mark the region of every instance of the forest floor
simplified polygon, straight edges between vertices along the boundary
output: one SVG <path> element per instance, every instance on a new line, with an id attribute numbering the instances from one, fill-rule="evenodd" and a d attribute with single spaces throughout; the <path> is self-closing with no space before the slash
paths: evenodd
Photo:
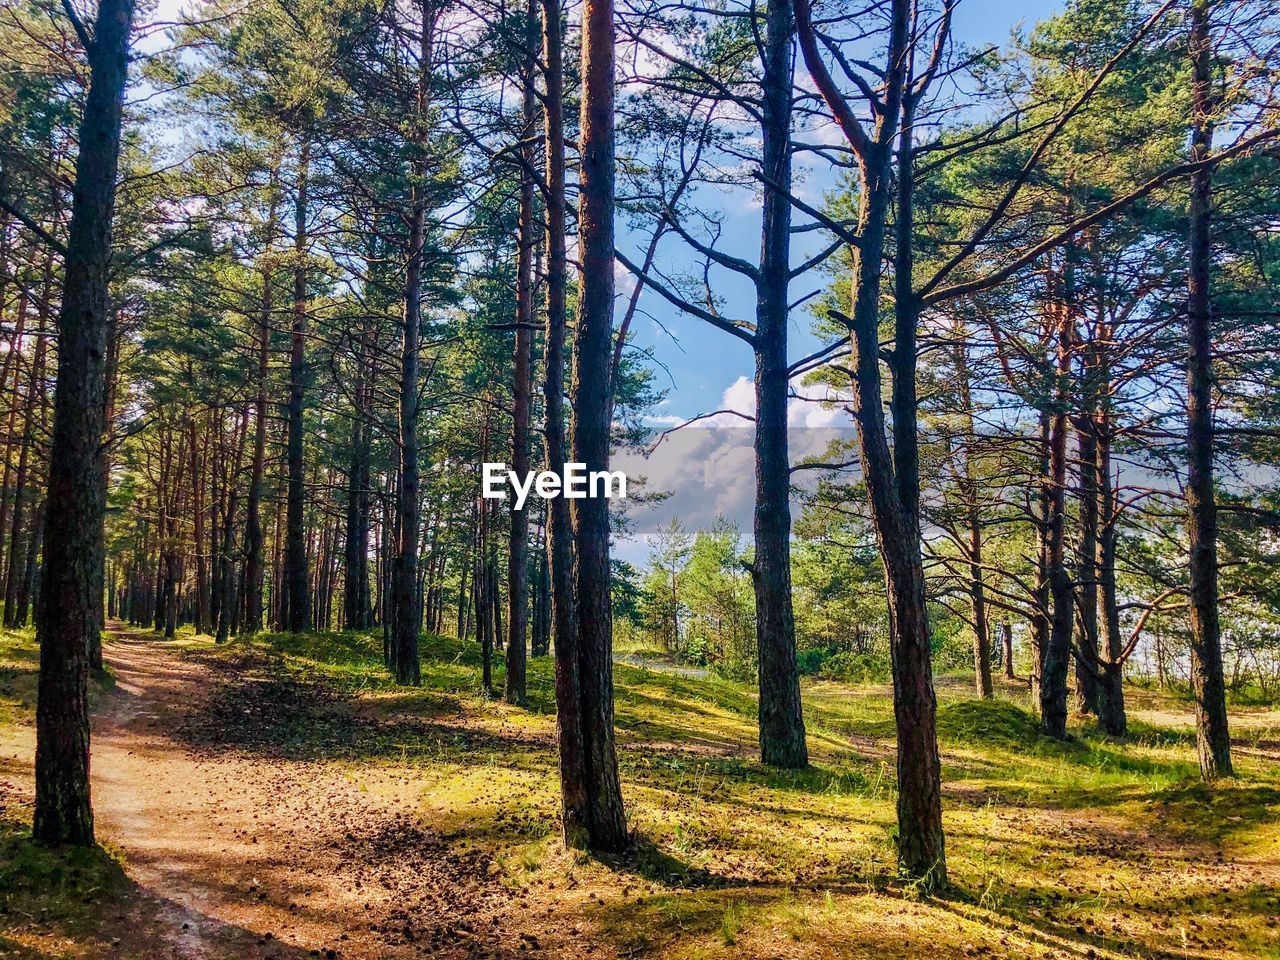
<path id="1" fill-rule="evenodd" d="M 565 852 L 556 835 L 557 790 L 550 663 L 531 664 L 531 709 L 519 710 L 482 696 L 475 648 L 436 638 L 424 642 L 423 688 L 397 689 L 384 676 L 376 636 L 268 637 L 220 648 L 190 637 L 167 643 L 150 635 L 114 629 L 105 648 L 110 674 L 96 684 L 93 770 L 100 851 L 48 852 L 29 843 L 36 651 L 29 635 L 0 633 L 0 957 L 269 958 L 531 957 L 602 958 L 1215 958 L 1280 957 L 1280 710 L 1233 709 L 1238 777 L 1209 789 L 1197 783 L 1188 704 L 1172 696 L 1129 688 L 1133 736 L 1117 744 L 1078 724 L 1074 743 L 1058 744 L 1039 737 L 1021 686 L 1009 684 L 994 703 L 974 701 L 965 678 L 939 678 L 950 891 L 928 899 L 893 878 L 893 725 L 888 688 L 816 682 L 804 688 L 813 767 L 799 774 L 770 771 L 755 761 L 754 699 L 747 685 L 620 663 L 616 668 L 620 761 L 636 852 L 612 863 Z"/>

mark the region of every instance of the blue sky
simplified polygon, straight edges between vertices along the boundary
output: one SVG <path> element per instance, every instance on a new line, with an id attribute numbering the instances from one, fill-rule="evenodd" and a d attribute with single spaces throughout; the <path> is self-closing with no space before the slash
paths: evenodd
<path id="1" fill-rule="evenodd" d="M 615 540 L 615 556 L 645 567 L 654 530 L 678 516 L 688 530 L 704 528 L 721 515 L 736 524 L 749 542 L 754 491 L 754 469 L 750 423 L 724 414 L 673 435 L 649 458 L 624 450 L 615 455 L 613 466 L 643 480 L 648 491 L 667 491 L 670 499 L 657 506 L 634 506 L 626 511 L 633 524 L 629 534 Z M 657 385 L 668 393 L 666 401 L 649 419 L 659 429 L 720 408 L 753 413 L 753 357 L 747 344 L 677 310 L 658 295 L 646 289 L 634 324 L 636 347 L 653 353 Z M 1016 5 L 993 0 L 961 0 L 956 9 L 954 29 L 956 41 L 971 48 L 1006 43 L 1016 27 L 1029 28 L 1064 7 L 1062 0 L 1032 0 Z M 788 410 L 791 461 L 822 457 L 834 437 L 852 438 L 852 422 L 843 410 L 793 398 Z M 760 224 L 759 205 L 744 191 L 699 194 L 699 206 L 714 205 L 724 219 L 719 249 L 753 263 L 758 260 Z M 742 277 L 719 269 L 711 277 L 725 317 L 752 319 L 755 290 Z M 813 316 L 803 304 L 792 311 L 789 342 L 792 360 L 808 355 L 824 344 L 812 333 Z M 828 168 L 797 169 L 798 192 L 809 202 L 820 206 L 822 194 L 835 186 L 835 176 Z M 677 237 L 669 237 L 661 247 L 657 266 L 668 272 L 696 264 L 698 256 Z M 793 263 L 799 263 L 823 247 L 823 236 L 812 231 L 793 239 Z M 620 224 L 619 243 L 638 263 L 649 237 Z M 789 297 L 793 303 L 826 283 L 824 274 L 812 272 L 793 281 Z M 620 304 L 633 284 L 629 273 L 618 268 Z M 807 389 L 794 382 L 792 387 L 812 396 L 823 396 L 822 388 Z M 817 473 L 797 474 L 799 480 Z"/>
<path id="2" fill-rule="evenodd" d="M 726 391 L 742 397 L 740 378 L 750 378 L 754 367 L 748 345 L 680 312 L 649 290 L 642 295 L 641 310 L 653 316 L 636 318 L 635 346 L 652 352 L 658 363 L 657 384 L 668 392 L 668 400 L 656 414 L 656 423 L 681 420 L 725 406 Z M 1018 24 L 1028 28 L 1062 8 L 1062 0 L 1026 0 L 1022 4 L 996 0 L 961 0 L 955 11 L 954 32 L 957 40 L 966 45 L 1004 44 Z M 720 247 L 754 263 L 759 254 L 759 209 L 742 194 L 724 194 L 725 241 Z M 725 315 L 751 318 L 755 295 L 745 280 L 721 270 L 716 275 L 716 293 L 725 299 Z M 811 333 L 812 316 L 803 305 L 792 313 L 789 351 L 794 359 L 804 356 L 823 344 Z M 812 170 L 804 187 L 809 199 L 814 200 L 833 185 L 832 175 Z M 797 278 L 790 291 L 793 302 L 822 284 L 821 275 Z M 673 259 L 691 252 L 675 237 L 664 243 L 666 266 L 676 266 Z M 794 263 L 820 247 L 816 235 L 809 233 L 807 242 L 795 244 Z M 619 242 L 637 247 L 647 238 L 624 234 Z"/>

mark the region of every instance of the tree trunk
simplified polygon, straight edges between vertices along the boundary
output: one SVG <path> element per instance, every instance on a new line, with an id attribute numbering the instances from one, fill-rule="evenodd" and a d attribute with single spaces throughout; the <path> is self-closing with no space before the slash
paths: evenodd
<path id="1" fill-rule="evenodd" d="M 11 389 L 15 398 L 20 392 L 21 368 L 20 364 L 21 348 L 30 306 L 31 290 L 29 283 L 20 283 L 16 307 L 16 315 L 13 333 L 8 339 L 3 361 L 0 365 L 0 389 Z M 0 532 L 8 527 L 9 497 L 13 464 L 10 449 L 6 446 L 3 453 L 3 470 L 0 476 Z M 10 403 L 5 425 L 5 435 L 11 437 L 15 434 L 18 406 Z M 0 557 L 3 553 L 4 539 L 0 537 Z"/>
<path id="2" fill-rule="evenodd" d="M 423 184 L 415 183 L 411 190 L 410 230 L 403 316 L 399 410 L 400 465 L 397 510 L 398 540 L 393 581 L 394 626 L 392 640 L 392 658 L 397 680 L 403 684 L 419 685 L 421 677 L 418 646 L 419 612 L 417 593 L 420 465 L 417 433 L 422 282 L 427 210 Z M 427 0 L 421 4 L 422 17 L 417 90 L 416 121 L 419 126 L 427 124 L 434 10 Z M 428 170 L 426 132 L 419 128 L 418 156 L 414 163 L 415 180 L 425 181 Z"/>
<path id="3" fill-rule="evenodd" d="M 11 629 L 18 625 L 18 597 L 21 582 L 25 578 L 26 554 L 32 535 L 25 525 L 25 503 L 28 496 L 28 478 L 30 454 L 36 438 L 36 403 L 39 382 L 43 379 L 47 337 L 38 335 L 27 394 L 23 406 L 23 432 L 14 488 L 14 502 L 9 541 L 10 545 L 4 600 L 4 625 Z"/>
<path id="4" fill-rule="evenodd" d="M 512 440 L 512 470 L 522 478 L 529 470 L 529 432 L 532 402 L 532 324 L 534 316 L 533 265 L 536 231 L 534 215 L 534 181 L 526 171 L 522 175 L 519 205 L 517 243 L 516 329 L 515 333 Z M 505 698 L 508 702 L 522 706 L 526 704 L 526 638 L 528 623 L 528 502 L 518 510 L 511 496 L 508 563 L 508 636 L 506 646 Z M 523 120 L 521 135 L 526 164 L 532 165 L 534 158 L 533 142 L 537 111 L 535 77 L 538 37 L 537 0 L 529 0 L 526 9 L 526 59 L 523 76 Z"/>
<path id="5" fill-rule="evenodd" d="M 583 87 L 580 120 L 579 236 L 582 270 L 573 355 L 571 444 L 573 461 L 584 465 L 587 472 L 608 470 L 610 450 L 610 364 L 613 332 L 615 175 L 614 132 L 615 74 L 615 32 L 613 0 L 585 0 L 582 23 L 582 65 Z M 590 496 L 573 501 L 571 512 L 575 551 L 574 565 L 579 621 L 578 661 L 580 714 L 588 775 L 588 844 L 593 851 L 620 851 L 629 843 L 614 745 L 611 599 L 608 500 Z"/>
<path id="6" fill-rule="evenodd" d="M 481 647 L 481 672 L 482 688 L 486 696 L 493 696 L 492 676 L 492 638 L 491 617 L 492 605 L 489 598 L 490 582 L 488 574 L 489 537 L 488 533 L 489 517 L 488 501 L 478 498 L 476 502 L 475 519 L 476 524 L 475 539 L 475 556 L 473 578 L 473 600 L 477 638 Z M 487 449 L 489 422 L 485 421 L 482 444 L 482 460 L 487 459 Z"/>
<path id="7" fill-rule="evenodd" d="M 891 650 L 898 752 L 898 852 L 900 867 L 911 876 L 928 879 L 931 884 L 945 883 L 945 859 L 941 817 L 940 763 L 936 738 L 936 697 L 932 686 L 929 631 L 919 539 L 898 493 L 881 404 L 878 331 L 880 263 L 884 244 L 884 223 L 888 200 L 888 163 L 884 163 L 871 182 L 864 183 L 865 205 L 860 226 L 861 247 L 855 251 L 856 298 L 853 306 L 854 412 L 859 428 L 859 444 L 872 516 L 883 563 L 889 605 Z"/>
<path id="8" fill-rule="evenodd" d="M 895 337 L 890 367 L 893 373 L 892 409 L 894 446 L 892 467 L 884 460 L 883 415 L 877 402 L 875 408 L 880 424 L 874 461 L 884 464 L 879 499 L 898 508 L 882 529 L 881 550 L 889 585 L 892 666 L 898 749 L 898 849 L 900 869 L 910 876 L 922 879 L 927 887 L 945 884 L 947 878 L 941 811 L 940 761 L 936 733 L 937 705 L 932 676 L 931 650 L 919 516 L 918 404 L 916 387 L 918 306 L 913 289 L 914 102 L 910 91 L 914 80 L 906 36 L 906 4 L 895 4 L 892 47 L 906 63 L 897 173 L 898 190 L 895 247 Z M 864 301 L 855 322 L 864 339 L 858 347 L 859 363 L 876 365 L 878 353 L 873 315 Z M 896 486 L 897 500 L 892 497 L 891 481 Z M 879 382 L 873 384 L 879 397 Z"/>
<path id="9" fill-rule="evenodd" d="M 1188 474 L 1186 492 L 1190 557 L 1191 684 L 1196 703 L 1197 752 L 1203 778 L 1209 780 L 1233 774 L 1220 634 L 1217 571 L 1217 526 L 1214 487 L 1214 434 L 1212 400 L 1211 262 L 1212 170 L 1207 166 L 1192 173 L 1189 221 L 1187 323 L 1188 352 L 1187 405 Z M 1211 153 L 1213 132 L 1212 115 L 1211 43 L 1208 30 L 1209 0 L 1191 0 L 1192 107 L 1191 160 L 1201 161 Z"/>
<path id="10" fill-rule="evenodd" d="M 787 348 L 789 318 L 791 142 L 792 80 L 792 20 L 789 0 L 769 0 L 766 15 L 766 36 L 763 69 L 762 165 L 765 176 L 760 268 L 756 283 L 755 384 L 756 406 L 755 449 L 756 493 L 754 511 L 755 556 L 751 568 L 757 623 L 759 706 L 759 740 L 762 762 L 784 768 L 804 768 L 808 761 L 796 652 L 790 561 L 790 474 L 787 415 L 789 384 Z"/>
<path id="11" fill-rule="evenodd" d="M 1067 299 L 1051 293 L 1057 329 L 1057 369 L 1054 403 L 1050 418 L 1048 487 L 1047 576 L 1051 607 L 1047 641 L 1043 650 L 1040 686 L 1041 729 L 1049 736 L 1061 740 L 1067 737 L 1067 680 L 1072 652 L 1072 635 L 1075 614 L 1073 584 L 1066 565 L 1065 548 L 1068 419 L 1067 410 L 1072 343 L 1072 315 Z"/>
<path id="12" fill-rule="evenodd" d="M 563 43 L 560 0 L 542 0 L 545 71 L 544 115 L 546 143 L 547 249 L 547 307 L 544 366 L 544 402 L 547 469 L 560 473 L 566 461 L 564 390 L 564 348 L 567 315 L 566 198 L 565 163 Z M 576 587 L 573 576 L 572 532 L 568 501 L 561 496 L 548 501 L 547 527 L 551 617 L 554 640 L 558 754 L 561 784 L 561 830 L 566 847 L 585 848 L 590 844 L 588 798 L 589 777 L 583 737 L 578 666 L 579 644 Z"/>
<path id="13" fill-rule="evenodd" d="M 1099 523 L 1098 536 L 1097 571 L 1100 608 L 1100 642 L 1103 653 L 1099 686 L 1098 718 L 1103 731 L 1113 736 L 1124 736 L 1127 730 L 1123 683 L 1123 665 L 1121 660 L 1124 644 L 1120 629 L 1116 567 L 1116 542 L 1118 518 L 1117 501 L 1111 478 L 1111 456 L 1112 418 L 1110 410 L 1110 372 L 1104 363 L 1099 372 L 1100 396 L 1096 435 L 1096 470 Z"/>
<path id="14" fill-rule="evenodd" d="M 1034 612 L 1030 622 L 1031 663 L 1028 683 L 1032 701 L 1038 705 L 1040 701 L 1045 652 L 1048 648 L 1051 617 L 1049 562 L 1050 522 L 1053 489 L 1050 477 L 1051 417 L 1047 407 L 1038 412 L 1039 427 L 1037 439 L 1039 478 L 1034 526 L 1036 555 L 1033 591 Z"/>
<path id="15" fill-rule="evenodd" d="M 89 771 L 88 653 L 98 636 L 98 604 L 93 592 L 102 586 L 104 500 L 102 493 L 100 456 L 104 424 L 109 280 L 116 181 L 133 0 L 100 0 L 92 48 L 89 52 L 90 80 L 81 125 L 59 321 L 59 357 L 46 514 L 44 577 L 40 591 L 37 633 L 40 651 L 36 732 L 34 839 L 41 843 L 91 845 L 94 840 Z"/>
<path id="16" fill-rule="evenodd" d="M 304 140 L 299 151 L 295 213 L 293 317 L 290 344 L 290 385 L 287 425 L 287 510 L 283 583 L 285 588 L 281 618 L 281 626 L 295 634 L 310 629 L 312 621 L 306 546 L 305 515 L 304 415 L 306 375 L 305 355 L 307 298 L 307 226 L 310 144 Z"/>
<path id="17" fill-rule="evenodd" d="M 27 624 L 31 599 L 38 596 L 39 570 L 37 559 L 40 552 L 44 528 L 45 505 L 41 504 L 36 510 L 32 523 L 32 541 L 27 551 L 26 557 L 24 578 L 18 594 L 16 620 L 17 627 L 24 628 Z"/>
<path id="18" fill-rule="evenodd" d="M 807 2 L 796 5 L 802 53 L 826 103 L 838 118 L 858 158 L 858 243 L 851 250 L 853 312 L 850 318 L 853 412 L 858 428 L 859 454 L 886 582 L 898 752 L 898 857 L 900 870 L 930 888 L 947 882 L 941 811 L 940 765 L 936 734 L 936 698 L 932 681 L 929 629 L 918 517 L 919 470 L 916 435 L 915 375 L 915 328 L 918 305 L 911 286 L 912 113 L 908 93 L 911 86 L 910 2 L 892 0 L 883 101 L 874 138 L 854 134 L 848 105 L 834 87 L 824 64 Z M 893 397 L 895 452 L 890 452 L 883 407 L 879 343 L 880 299 L 887 217 L 891 196 L 895 136 L 899 142 L 899 194 Z"/>
<path id="19" fill-rule="evenodd" d="M 238 502 L 239 485 L 234 481 L 240 470 L 243 453 L 243 439 L 247 431 L 248 408 L 242 412 L 236 436 L 236 450 L 233 466 L 228 478 L 228 489 L 220 539 L 221 549 L 217 559 L 221 598 L 217 611 L 215 629 L 215 642 L 224 643 L 229 639 L 237 605 L 233 553 L 235 516 Z"/>
<path id="20" fill-rule="evenodd" d="M 195 626 L 195 633 L 201 634 L 212 628 L 209 605 L 207 558 L 203 552 L 204 524 L 203 472 L 200 458 L 195 418 L 190 418 L 188 425 L 190 436 L 190 458 L 194 551 L 196 568 Z"/>
<path id="21" fill-rule="evenodd" d="M 367 382 L 369 374 L 367 343 L 362 339 L 357 360 L 356 380 L 353 390 L 355 407 L 351 431 L 351 458 L 348 474 L 345 548 L 344 553 L 344 591 L 343 595 L 344 625 L 346 629 L 362 630 L 370 627 L 372 616 L 369 587 L 368 555 L 370 524 L 370 439 L 366 420 L 371 402 L 371 389 Z"/>
<path id="22" fill-rule="evenodd" d="M 273 194 L 269 209 L 265 231 L 262 276 L 262 293 L 259 307 L 256 382 L 257 389 L 254 408 L 255 435 L 249 485 L 247 494 L 244 539 L 244 628 L 251 634 L 262 630 L 264 613 L 263 586 L 265 570 L 265 543 L 261 519 L 261 506 L 268 424 L 268 384 L 273 297 L 272 245 L 274 240 L 277 214 L 276 198 Z"/>
<path id="23" fill-rule="evenodd" d="M 1080 481 L 1079 496 L 1079 536 L 1076 572 L 1080 634 L 1076 646 L 1075 667 L 1077 712 L 1097 714 L 1099 709 L 1100 656 L 1098 606 L 1098 507 L 1097 442 L 1095 432 L 1096 400 L 1088 384 L 1095 371 L 1096 363 L 1092 363 L 1085 375 L 1087 396 L 1077 426 L 1077 445 Z M 1086 353 L 1096 353 L 1090 345 Z"/>
<path id="24" fill-rule="evenodd" d="M 969 587 L 974 633 L 975 686 L 978 698 L 990 698 L 993 694 L 990 631 L 985 592 L 983 564 L 983 544 L 980 507 L 978 500 L 979 481 L 975 471 L 973 453 L 976 437 L 976 429 L 968 359 L 967 330 L 963 323 L 957 323 L 956 333 L 955 360 L 960 399 L 966 434 L 961 488 L 968 531 L 967 559 L 969 567 Z"/>

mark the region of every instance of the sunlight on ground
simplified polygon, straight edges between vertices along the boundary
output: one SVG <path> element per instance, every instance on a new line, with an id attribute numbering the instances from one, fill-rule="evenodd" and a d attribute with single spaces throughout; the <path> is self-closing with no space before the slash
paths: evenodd
<path id="1" fill-rule="evenodd" d="M 558 842 L 551 663 L 544 657 L 531 661 L 529 712 L 486 698 L 478 682 L 478 650 L 434 637 L 424 644 L 423 689 L 394 688 L 379 663 L 379 637 L 332 636 L 270 638 L 226 648 L 219 656 L 254 655 L 258 677 L 278 676 L 341 692 L 349 725 L 306 722 L 279 735 L 290 750 L 302 749 L 297 737 L 331 737 L 312 746 L 359 789 L 374 794 L 413 790 L 422 821 L 449 840 L 492 850 L 512 891 L 560 916 L 578 917 L 594 938 L 622 957 L 1159 957 L 1231 958 L 1280 956 L 1280 765 L 1276 710 L 1250 708 L 1234 711 L 1239 778 L 1210 788 L 1198 784 L 1188 705 L 1168 694 L 1130 688 L 1134 735 L 1123 744 L 1105 740 L 1083 724 L 1068 745 L 1041 739 L 1021 688 L 1009 687 L 993 702 L 979 703 L 957 679 L 940 682 L 940 716 L 951 894 L 924 900 L 894 879 L 894 742 L 889 691 L 823 682 L 806 686 L 806 717 L 816 762 L 807 772 L 774 772 L 755 762 L 754 692 L 746 685 L 625 665 L 616 668 L 620 765 L 638 853 L 622 863 L 603 863 L 565 852 Z M 29 714 L 33 664 L 29 637 L 9 637 L 0 652 L 0 717 L 11 726 Z M 209 644 L 187 640 L 170 655 L 212 650 Z"/>

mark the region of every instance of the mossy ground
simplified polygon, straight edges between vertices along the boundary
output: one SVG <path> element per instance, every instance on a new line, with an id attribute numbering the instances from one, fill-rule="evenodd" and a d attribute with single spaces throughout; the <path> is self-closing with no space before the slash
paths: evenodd
<path id="1" fill-rule="evenodd" d="M 29 797 L 11 784 L 23 776 L 6 754 L 0 758 L 0 921 L 0 957 L 30 955 L 26 949 L 5 936 L 4 925 L 33 918 L 58 929 L 68 946 L 90 942 L 106 948 L 110 941 L 99 936 L 104 910 L 111 910 L 131 888 L 118 852 L 108 845 L 87 849 L 52 850 L 32 843 L 29 826 L 31 813 Z M 39 654 L 32 629 L 17 631 L 0 631 L 0 734 L 34 724 Z M 95 701 L 113 683 L 109 672 L 95 677 L 90 698 Z"/>
<path id="2" fill-rule="evenodd" d="M 681 676 L 621 663 L 615 666 L 620 764 L 636 852 L 617 863 L 566 853 L 558 842 L 551 661 L 541 657 L 530 662 L 530 708 L 520 710 L 484 695 L 476 647 L 434 637 L 423 640 L 423 687 L 397 688 L 382 669 L 378 635 L 267 636 L 217 649 L 201 640 L 181 639 L 172 654 L 215 658 L 232 666 L 250 656 L 256 677 L 333 693 L 313 708 L 282 717 L 249 747 L 325 755 L 364 790 L 413 789 L 423 822 L 445 835 L 495 852 L 512 894 L 573 925 L 606 956 L 672 958 L 751 957 L 1280 957 L 1280 711 L 1259 706 L 1233 710 L 1237 778 L 1208 787 L 1197 782 L 1189 705 L 1175 696 L 1133 687 L 1128 692 L 1134 734 L 1117 743 L 1080 721 L 1066 745 L 1040 737 L 1021 685 L 1004 684 L 993 702 L 974 701 L 967 677 L 941 677 L 938 684 L 950 890 L 928 899 L 897 879 L 894 864 L 894 743 L 890 690 L 825 682 L 805 684 L 806 717 L 814 765 L 801 772 L 770 771 L 755 760 L 754 693 L 748 686 L 721 679 Z M 0 705 L 21 723 L 23 697 L 5 673 Z M 29 641 L 19 641 L 2 663 L 23 662 Z"/>

